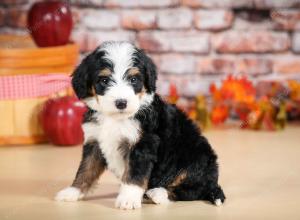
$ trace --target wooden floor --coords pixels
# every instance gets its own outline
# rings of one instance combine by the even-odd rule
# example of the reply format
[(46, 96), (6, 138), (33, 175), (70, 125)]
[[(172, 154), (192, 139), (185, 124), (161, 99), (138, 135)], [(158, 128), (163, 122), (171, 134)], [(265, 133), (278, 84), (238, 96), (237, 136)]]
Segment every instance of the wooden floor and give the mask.
[(57, 191), (71, 183), (77, 168), (81, 154), (81, 147), (60, 148), (48, 145), (38, 146), (0, 147), (0, 220), (8, 219), (29, 220), (39, 219), (44, 220), (71, 219), (98, 220), (121, 219), (202, 219), (300, 219), (300, 126), (290, 127), (281, 132), (266, 132), (244, 131), (234, 129), (209, 131), (205, 133), (219, 155), (220, 171), (220, 182), (228, 199), (223, 206), (217, 207), (202, 201), (190, 202), (178, 202), (165, 206), (146, 204), (141, 210), (129, 211), (116, 210), (113, 206), (118, 188), (118, 182), (109, 172), (105, 173), (94, 192), (83, 201), (72, 203), (56, 202), (52, 200)]

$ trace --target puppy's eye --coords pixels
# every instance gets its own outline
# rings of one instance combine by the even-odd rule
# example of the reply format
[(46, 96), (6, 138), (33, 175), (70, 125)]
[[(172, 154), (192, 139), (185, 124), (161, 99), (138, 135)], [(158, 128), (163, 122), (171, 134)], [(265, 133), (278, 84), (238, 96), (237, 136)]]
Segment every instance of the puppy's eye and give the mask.
[(135, 84), (137, 82), (137, 78), (135, 77), (131, 77), (130, 79), (130, 83), (133, 84)]
[(102, 84), (107, 85), (109, 82), (109, 78), (101, 78), (100, 81)]

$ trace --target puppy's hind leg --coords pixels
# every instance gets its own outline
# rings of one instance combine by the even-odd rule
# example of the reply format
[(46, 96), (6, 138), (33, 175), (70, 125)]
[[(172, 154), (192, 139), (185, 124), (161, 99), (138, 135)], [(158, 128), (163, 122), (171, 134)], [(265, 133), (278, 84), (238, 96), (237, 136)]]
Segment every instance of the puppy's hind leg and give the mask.
[(106, 166), (106, 162), (102, 154), (97, 141), (96, 141), (86, 143), (83, 147), (83, 152), (82, 159), (75, 178), (71, 186), (64, 189), (58, 192), (54, 200), (61, 201), (76, 201), (82, 198), (96, 181), (103, 172)]
[(191, 185), (187, 184), (186, 186), (185, 184), (178, 186), (172, 190), (172, 192), (175, 196), (174, 200), (181, 201), (205, 200), (206, 200), (217, 206), (219, 206), (224, 202), (226, 198), (223, 191), (220, 186), (219, 186), (214, 183), (211, 185), (201, 183), (197, 182), (199, 183), (194, 183)]
[(219, 185), (217, 186), (212, 189), (208, 195), (207, 200), (211, 202), (211, 203), (217, 205), (215, 206), (219, 206), (223, 204), (226, 198), (224, 193), (221, 187)]

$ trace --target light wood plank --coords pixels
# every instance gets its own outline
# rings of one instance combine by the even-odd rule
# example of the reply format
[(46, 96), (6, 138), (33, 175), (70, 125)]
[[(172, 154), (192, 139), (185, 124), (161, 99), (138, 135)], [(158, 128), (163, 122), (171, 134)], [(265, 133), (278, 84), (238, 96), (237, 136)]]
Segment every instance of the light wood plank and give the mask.
[(14, 134), (14, 101), (8, 100), (0, 100), (0, 137), (9, 136), (15, 135)]

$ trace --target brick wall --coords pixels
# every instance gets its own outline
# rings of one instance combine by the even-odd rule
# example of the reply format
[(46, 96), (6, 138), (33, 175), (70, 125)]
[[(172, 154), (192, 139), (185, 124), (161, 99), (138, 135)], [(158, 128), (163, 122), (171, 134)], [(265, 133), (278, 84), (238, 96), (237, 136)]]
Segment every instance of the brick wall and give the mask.
[[(211, 81), (219, 81), (227, 74), (245, 74), (255, 80), (274, 78), (278, 79), (285, 78), (300, 78), (300, 0), (143, 0), (70, 0), (74, 17), (75, 25), (72, 37), (80, 46), (82, 54), (92, 50), (103, 41), (110, 40), (128, 40), (134, 42), (149, 52), (159, 69), (159, 89), (161, 93), (167, 94), (169, 82), (175, 82), (178, 86), (179, 92), (183, 95), (190, 96), (200, 91), (206, 91)], [(26, 34), (26, 12), (34, 0), (0, 0), (0, 33), (11, 33)]]

